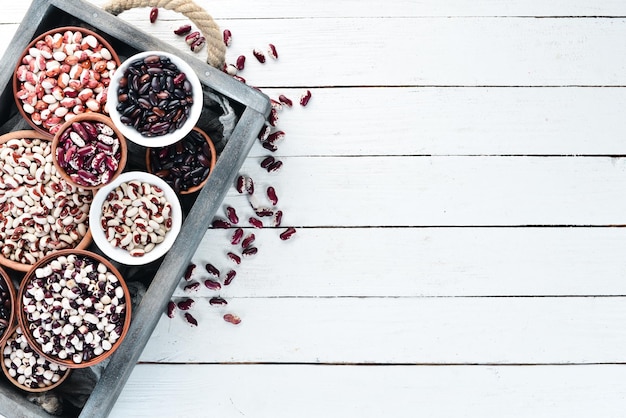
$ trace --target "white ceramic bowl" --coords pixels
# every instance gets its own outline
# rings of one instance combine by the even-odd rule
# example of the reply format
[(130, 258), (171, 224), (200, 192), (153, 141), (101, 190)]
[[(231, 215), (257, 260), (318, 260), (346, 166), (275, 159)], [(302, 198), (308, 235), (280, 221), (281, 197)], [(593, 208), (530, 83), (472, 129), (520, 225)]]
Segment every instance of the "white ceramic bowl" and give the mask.
[[(112, 182), (100, 188), (95, 195), (90, 208), (89, 219), (92, 236), (93, 240), (101, 251), (108, 257), (116, 261), (126, 265), (141, 265), (149, 263), (164, 255), (171, 247), (180, 231), (183, 216), (181, 207), (177, 195), (167, 183), (155, 175), (140, 171), (123, 173)], [(166, 233), (164, 241), (156, 245), (154, 249), (146, 253), (142, 256), (133, 256), (125, 249), (113, 246), (106, 238), (100, 222), (103, 204), (109, 193), (122, 184), (122, 183), (136, 180), (158, 186), (162, 189), (167, 200), (171, 205), (172, 209), (171, 213), (172, 221), (171, 229)]]
[[(172, 144), (176, 142), (188, 134), (196, 124), (202, 111), (203, 105), (203, 93), (201, 84), (194, 70), (183, 60), (175, 55), (161, 51), (146, 51), (132, 56), (125, 60), (114, 73), (109, 88), (107, 109), (111, 118), (116, 126), (128, 140), (145, 147), (160, 147)], [(143, 60), (146, 56), (157, 55), (169, 58), (187, 78), (192, 86), (194, 100), (187, 121), (178, 129), (171, 133), (158, 136), (144, 136), (133, 127), (123, 124), (120, 119), (121, 115), (117, 108), (118, 102), (118, 92), (120, 80), (130, 65), (138, 60)]]

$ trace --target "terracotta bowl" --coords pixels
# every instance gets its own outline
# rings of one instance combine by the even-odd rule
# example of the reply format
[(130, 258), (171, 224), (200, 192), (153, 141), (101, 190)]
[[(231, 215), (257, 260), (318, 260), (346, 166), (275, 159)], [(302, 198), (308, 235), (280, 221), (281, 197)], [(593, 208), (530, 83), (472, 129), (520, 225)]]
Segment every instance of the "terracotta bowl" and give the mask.
[[(71, 369), (65, 367), (48, 361), (44, 359), (42, 363), (41, 358), (32, 348), (24, 338), (20, 327), (14, 327), (8, 336), (9, 338), (0, 346), (2, 349), (2, 360), (0, 364), (7, 379), (14, 385), (20, 389), (29, 392), (42, 392), (51, 390), (62, 384), (70, 375)], [(20, 350), (32, 353), (31, 357), (38, 362), (31, 370), (35, 371), (37, 367), (42, 367), (46, 372), (45, 378), (43, 373), (37, 376), (42, 380), (39, 382), (32, 378), (32, 374), (28, 379), (21, 377), (16, 373), (18, 367), (10, 360), (11, 353)], [(47, 379), (49, 372), (53, 377)], [(22, 383), (17, 379), (25, 379)]]
[[(54, 29), (37, 36), (22, 53), (14, 71), (13, 82), (13, 93), (19, 111), (27, 122), (36, 130), (47, 135), (53, 136), (64, 120), (63, 109), (56, 113), (56, 108), (44, 117), (41, 112), (54, 97), (59, 104), (64, 99), (69, 99), (61, 107), (72, 111), (75, 105), (84, 105), (84, 111), (93, 111), (105, 114), (106, 95), (109, 88), (105, 85), (103, 93), (96, 92), (98, 82), (94, 79), (106, 80), (105, 84), (109, 83), (108, 68), (101, 68), (109, 62), (114, 63), (116, 69), (120, 64), (120, 59), (109, 43), (97, 33), (82, 27), (68, 26)], [(57, 37), (68, 32), (76, 33), (80, 32), (87, 46), (94, 37), (98, 45), (92, 50), (100, 52), (104, 47), (109, 53), (104, 56), (111, 59), (92, 63), (78, 52), (67, 54), (62, 43), (59, 47)], [(57, 62), (58, 68), (47, 69), (45, 78), (31, 77), (26, 73), (40, 74), (38, 68), (48, 62)], [(44, 62), (33, 63), (32, 58), (38, 54)], [(43, 92), (41, 97), (32, 97), (32, 90)], [(87, 97), (92, 91), (98, 107)], [(76, 98), (81, 98), (81, 103), (67, 103)], [(84, 71), (98, 72), (97, 77)], [(69, 74), (69, 78), (60, 75), (63, 73)], [(82, 61), (76, 62), (72, 56)], [(79, 71), (79, 66), (84, 68)]]
[[(92, 252), (81, 250), (63, 250), (45, 257), (32, 267), (24, 278), (17, 294), (18, 318), (19, 325), (33, 350), (49, 361), (71, 368), (86, 368), (102, 362), (116, 350), (124, 339), (129, 329), (131, 317), (131, 301), (130, 294), (123, 278), (117, 269), (105, 258)], [(47, 313), (61, 312), (61, 317), (56, 320), (62, 331), (57, 335), (34, 322), (33, 309), (41, 315)], [(81, 268), (82, 272), (71, 279), (63, 278), (65, 269), (72, 264), (76, 270)], [(106, 333), (98, 336), (99, 326), (105, 316), (108, 324), (115, 324), (117, 329), (105, 329)], [(83, 260), (83, 266), (93, 264), (93, 270), (83, 269), (78, 262), (69, 262), (74, 257)], [(109, 277), (105, 280), (101, 280), (100, 266), (106, 267), (106, 275), (112, 274), (114, 278)], [(72, 348), (63, 349), (64, 342), (53, 340), (66, 337)], [(34, 304), (42, 291), (45, 296), (39, 308)], [(55, 301), (61, 301), (62, 311), (55, 307)], [(82, 316), (78, 310), (80, 306), (87, 311)], [(46, 347), (46, 335), (51, 343)], [(37, 333), (41, 339), (39, 343)], [(107, 341), (106, 345), (100, 341)]]
[[(164, 152), (170, 155), (176, 154), (176, 147), (180, 145), (189, 136), (187, 136), (178, 142), (164, 147), (152, 148), (147, 148), (145, 160), (148, 172), (156, 175), (166, 181), (177, 193), (184, 194), (190, 194), (199, 190), (204, 186), (208, 179), (208, 177), (213, 170), (216, 163), (216, 149), (210, 137), (205, 132), (195, 126), (193, 130), (202, 136), (208, 145), (209, 155), (209, 170), (200, 183), (186, 189), (174, 187), (174, 178), (175, 178), (169, 170), (155, 170), (154, 167), (153, 161), (162, 160), (161, 155)], [(194, 165), (198, 161), (197, 158), (193, 161)]]
[[(0, 253), (0, 264), (11, 269), (25, 272), (29, 270), (34, 263), (24, 259), (15, 260), (13, 257), (14, 252), (8, 253), (3, 252), (9, 249), (8, 242), (6, 223), (0, 222), (0, 240), (3, 244)], [(22, 139), (37, 140), (49, 142), (50, 138), (38, 132), (31, 130), (25, 130), (23, 131), (16, 131), (0, 136), (0, 153), (9, 146), (10, 141), (17, 139)], [(91, 243), (91, 233), (86, 222), (84, 225), (86, 232), (73, 248), (84, 249)], [(39, 201), (34, 201), (33, 205), (39, 208), (27, 207), (31, 213), (39, 211), (50, 211), (51, 209), (44, 208), (44, 202), (41, 198)], [(16, 186), (27, 186), (27, 188), (36, 188), (35, 193), (40, 193), (40, 186), (37, 182), (35, 185), (29, 185), (24, 182), (18, 182)], [(93, 197), (93, 193), (89, 191), (82, 191), (82, 195), (88, 196), (90, 201)], [(5, 216), (9, 213), (3, 213), (8, 208), (0, 209), (0, 214)], [(58, 207), (58, 203), (51, 198), (51, 204)], [(41, 257), (37, 254), (33, 254), (35, 258), (35, 262)], [(57, 173), (55, 168), (51, 166), (52, 172)], [(47, 252), (56, 251), (53, 247)], [(8, 233), (15, 233), (14, 229)], [(9, 154), (7, 153), (6, 159)]]
[[(127, 144), (125, 138), (109, 117), (96, 113), (83, 113), (64, 123), (55, 135), (52, 141), (52, 147), (53, 163), (58, 172), (67, 182), (84, 189), (89, 190), (96, 190), (112, 181), (121, 174), (125, 167), (127, 159)], [(85, 145), (81, 143), (77, 145), (68, 136), (69, 132), (72, 132), (75, 124), (85, 124), (83, 123), (99, 124), (103, 124), (110, 128), (113, 132), (118, 141), (118, 150), (114, 159), (112, 158), (117, 166), (115, 170), (112, 174), (107, 169), (104, 159), (99, 165), (104, 169), (103, 174), (94, 176), (94, 181), (90, 183), (80, 177), (79, 170), (67, 164), (62, 164), (59, 159), (64, 157), (67, 153), (63, 144), (71, 144), (76, 150), (74, 155), (79, 154), (81, 149), (85, 149), (85, 157), (81, 159), (90, 165), (94, 155), (98, 152), (104, 152), (98, 149), (99, 146), (105, 147), (109, 147), (109, 145), (97, 140), (90, 143), (96, 145), (96, 151), (90, 151), (89, 145)]]
[(2, 303), (4, 312), (1, 319), (2, 323), (0, 327), (0, 347), (2, 347), (11, 334), (16, 318), (16, 296), (13, 284), (10, 278), (4, 269), (0, 268), (0, 291), (4, 296)]

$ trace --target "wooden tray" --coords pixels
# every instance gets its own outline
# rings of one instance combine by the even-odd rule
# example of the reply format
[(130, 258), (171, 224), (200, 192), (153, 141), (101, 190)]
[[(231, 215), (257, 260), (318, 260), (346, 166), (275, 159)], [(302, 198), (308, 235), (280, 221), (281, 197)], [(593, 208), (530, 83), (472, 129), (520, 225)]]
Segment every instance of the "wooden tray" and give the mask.
[[(34, 0), (0, 62), (0, 85), (4, 87), (0, 96), (0, 134), (19, 129), (28, 129), (28, 125), (19, 114), (12, 96), (11, 82), (17, 59), (32, 39), (45, 31), (63, 26), (79, 26), (94, 30), (110, 42), (122, 60), (142, 50), (162, 50), (178, 55), (190, 64), (199, 77), (204, 89), (228, 98), (240, 118), (229, 140), (219, 152), (216, 165), (205, 186), (197, 195), (182, 200), (186, 215), (179, 237), (164, 258), (148, 268), (147, 291), (140, 304), (134, 311), (129, 332), (119, 349), (113, 354), (101, 377), (83, 409), (76, 414), (63, 416), (100, 417), (108, 415), (131, 373), (179, 281), (246, 157), (271, 108), (267, 96), (193, 57), (189, 56), (93, 5), (80, 0)], [(12, 387), (9, 382), (0, 380), (0, 413), (9, 416), (53, 417), (26, 399), (25, 394)], [(140, 149), (133, 150), (129, 148), (129, 168), (142, 168), (143, 154)], [(130, 158), (132, 153), (141, 153), (133, 163)]]

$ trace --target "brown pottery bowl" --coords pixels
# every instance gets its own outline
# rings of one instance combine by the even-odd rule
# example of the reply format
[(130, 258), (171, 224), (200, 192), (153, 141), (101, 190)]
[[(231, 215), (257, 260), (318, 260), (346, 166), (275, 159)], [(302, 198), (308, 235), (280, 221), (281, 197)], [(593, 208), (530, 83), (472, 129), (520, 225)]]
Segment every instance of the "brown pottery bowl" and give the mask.
[[(0, 137), (0, 180), (4, 183), (12, 183), (4, 188), (3, 196), (0, 200), (0, 264), (14, 270), (26, 272), (44, 255), (57, 250), (67, 248), (85, 249), (91, 242), (91, 233), (88, 226), (88, 217), (80, 221), (75, 219), (82, 219), (83, 214), (74, 214), (62, 228), (64, 232), (78, 234), (76, 239), (72, 242), (63, 241), (43, 243), (47, 238), (43, 236), (39, 236), (38, 245), (44, 245), (37, 252), (32, 249), (32, 237), (24, 238), (29, 227), (38, 228), (41, 224), (33, 219), (35, 215), (42, 219), (54, 213), (66, 202), (68, 207), (75, 211), (78, 206), (72, 203), (76, 195), (88, 203), (93, 199), (93, 193), (85, 190), (81, 191), (61, 179), (59, 174), (51, 163), (42, 161), (51, 154), (50, 138), (33, 130), (13, 131)], [(45, 147), (38, 145), (42, 152), (38, 154), (41, 158), (30, 161), (37, 167), (29, 167), (27, 162), (21, 161), (19, 153), (19, 141), (29, 141), (34, 147), (37, 142), (46, 143)], [(18, 178), (11, 174), (9, 166), (15, 167), (22, 164), (29, 170), (29, 175)], [(24, 195), (29, 195), (31, 199), (24, 199), (24, 208), (16, 207), (11, 198), (12, 193), (19, 194), (25, 190)], [(30, 168), (35, 170), (36, 176), (43, 176), (39, 179), (30, 177)], [(60, 215), (66, 215), (63, 209)], [(53, 177), (58, 181), (52, 182)], [(57, 225), (60, 231), (61, 226)]]
[[(177, 193), (184, 194), (191, 194), (201, 189), (206, 184), (208, 177), (215, 167), (216, 161), (216, 149), (209, 135), (195, 126), (191, 133), (176, 143), (162, 147), (147, 148), (145, 160), (148, 172), (156, 175), (168, 183)], [(200, 182), (195, 185), (186, 188), (176, 187), (174, 183), (175, 176), (170, 169), (156, 169), (154, 162), (162, 163), (165, 156), (173, 155), (177, 153), (177, 147), (182, 147), (186, 140), (193, 132), (197, 133), (203, 137), (208, 147), (209, 156), (207, 161), (204, 164), (208, 170)], [(203, 166), (199, 162), (195, 152), (196, 158), (193, 158), (192, 164), (199, 166)], [(179, 169), (184, 163), (173, 164)], [(190, 154), (194, 154), (192, 151)]]
[[(2, 360), (0, 364), (7, 379), (14, 385), (20, 389), (29, 392), (37, 393), (51, 390), (62, 384), (70, 375), (71, 369), (65, 367), (48, 361), (41, 357), (29, 346), (22, 333), (21, 328), (18, 326), (12, 329), (8, 339), (0, 346), (2, 349)], [(15, 355), (20, 366), (18, 367), (16, 363), (12, 360), (11, 355)], [(20, 377), (20, 368), (30, 368), (27, 374), (22, 369)], [(17, 351), (21, 351), (20, 356), (17, 356)]]
[(86, 112), (106, 113), (107, 92), (111, 77), (109, 72), (120, 66), (120, 59), (109, 43), (97, 33), (82, 27), (68, 26), (53, 29), (37, 36), (21, 54), (14, 71), (13, 80), (13, 92), (18, 111), (36, 131), (53, 137), (68, 115)]
[(129, 291), (123, 278), (117, 269), (105, 258), (92, 252), (81, 250), (63, 250), (45, 257), (32, 267), (24, 278), (17, 295), (18, 316), (19, 324), (29, 344), (37, 354), (52, 362), (71, 368), (86, 368), (102, 362), (116, 350), (124, 339), (129, 329), (131, 317), (131, 300)]
[[(127, 159), (127, 144), (125, 138), (109, 117), (96, 113), (83, 113), (64, 123), (55, 135), (52, 141), (53, 164), (64, 180), (77, 187), (94, 191), (109, 183), (119, 176), (125, 167)], [(86, 124), (95, 128), (101, 126), (114, 135), (104, 135), (108, 142), (111, 138), (116, 144), (113, 150), (111, 144), (106, 144), (100, 139), (102, 134), (92, 136), (83, 128)], [(70, 150), (73, 150), (71, 158), (81, 166), (77, 167), (59, 160), (68, 156)], [(82, 135), (76, 135), (75, 128), (82, 129)], [(94, 177), (86, 178), (87, 174)]]
[(16, 318), (16, 299), (15, 290), (12, 282), (5, 270), (0, 267), (0, 324), (0, 347), (2, 347), (11, 334)]

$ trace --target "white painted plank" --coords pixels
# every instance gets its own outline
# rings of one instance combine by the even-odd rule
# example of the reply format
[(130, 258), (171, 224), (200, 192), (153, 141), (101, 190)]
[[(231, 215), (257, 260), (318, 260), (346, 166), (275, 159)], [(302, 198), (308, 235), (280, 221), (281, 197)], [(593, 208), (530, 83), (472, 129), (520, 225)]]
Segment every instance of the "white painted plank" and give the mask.
[[(278, 25), (262, 20), (235, 19), (222, 26), (233, 31), (233, 43), (226, 56), (231, 63), (242, 53), (248, 57), (246, 69), (240, 74), (250, 83), (259, 87), (276, 86), (322, 86), (489, 85), (624, 85), (626, 58), (614, 52), (626, 48), (626, 19), (530, 19), (508, 18), (399, 18), (395, 19), (342, 18), (282, 19)], [(255, 47), (265, 50), (268, 42), (275, 43), (280, 55), (279, 60), (260, 64), (250, 54)], [(170, 32), (177, 25), (165, 22), (149, 28), (149, 32), (175, 45), (185, 43)]]
[[(496, 2), (488, 0), (469, 2), (458, 0), (442, 2), (427, 0), (396, 0), (383, 4), (375, 2), (365, 5), (357, 0), (343, 0), (339, 2), (315, 2), (280, 0), (274, 0), (261, 3), (253, 2), (243, 7), (235, 7), (226, 3), (197, 0), (196, 2), (214, 17), (221, 19), (246, 18), (265, 18), (269, 19), (284, 18), (321, 17), (383, 17), (388, 18), (397, 17), (438, 16), (443, 17), (456, 16), (626, 16), (626, 8), (623, 3), (617, 0), (609, 0), (595, 2), (586, 0), (578, 1), (518, 1)], [(142, 10), (127, 12), (130, 18), (145, 19), (146, 13)], [(104, 5), (107, 0), (93, 0), (93, 4)]]
[[(163, 315), (140, 358), (141, 362), (181, 363), (216, 363), (233, 362), (414, 364), (419, 363), (458, 364), (492, 363), (505, 364), (526, 364), (624, 362), (626, 343), (623, 324), (626, 320), (625, 297), (445, 298), (317, 298), (279, 298), (230, 298), (227, 306), (210, 306), (207, 299), (197, 298), (191, 312), (200, 324), (192, 329), (180, 315), (171, 319)], [(225, 322), (220, 316), (230, 311), (241, 317), (242, 321), (237, 327)], [(261, 276), (257, 280), (270, 280)]]
[[(286, 139), (280, 146), (280, 155), (289, 156), (324, 155), (483, 155), (489, 154), (542, 155), (613, 155), (626, 153), (626, 120), (623, 116), (623, 110), (626, 106), (626, 90), (622, 88), (331, 88), (312, 90), (312, 98), (307, 107), (282, 108), (277, 127), (287, 133)], [(264, 89), (265, 93), (276, 99), (281, 93), (297, 101), (305, 89)], [(257, 156), (267, 154), (265, 149), (256, 146), (250, 154)]]
[[(471, 366), (437, 367), (398, 366), (394, 367), (348, 366), (341, 367), (294, 365), (196, 365), (184, 367), (174, 367), (163, 365), (139, 365), (134, 370), (124, 392), (110, 415), (114, 418), (218, 416), (223, 418), (247, 416), (254, 417), (406, 417), (427, 416), (431, 418), (504, 416), (512, 418), (543, 417), (621, 417), (626, 404), (623, 396), (626, 386), (623, 376), (625, 366), (576, 366), (570, 367), (548, 366), (526, 367)], [(165, 376), (163, 380), (155, 381), (154, 375)]]
[[(204, 267), (209, 262), (219, 269), (223, 278), (228, 270), (235, 269), (237, 277), (223, 293), (229, 297), (327, 297), (338, 296), (355, 297), (374, 296), (397, 297), (427, 296), (626, 295), (623, 258), (626, 251), (626, 228), (328, 228), (299, 229), (292, 241), (284, 242), (277, 238), (278, 231), (268, 229), (251, 231), (257, 236), (254, 244), (260, 251), (237, 267), (226, 257), (227, 250), (240, 254), (241, 248), (230, 245), (232, 230), (210, 229), (192, 259), (197, 266), (190, 281), (202, 281), (209, 276)], [(187, 294), (182, 288), (189, 283), (181, 279), (181, 284), (175, 295), (181, 297)], [(203, 288), (194, 295), (207, 296), (216, 293)]]
[[(620, 0), (591, 1), (587, 0), (569, 1), (565, 0), (547, 1), (536, 0), (532, 1), (517, 1), (497, 2), (486, 0), (469, 2), (460, 0), (442, 2), (429, 0), (396, 0), (384, 3), (374, 2), (369, 3), (364, 7), (363, 3), (356, 0), (343, 0), (339, 2), (317, 2), (278, 0), (260, 2), (252, 2), (243, 6), (226, 2), (210, 2), (206, 0), (196, 0), (207, 12), (217, 19), (247, 18), (252, 19), (300, 18), (305, 17), (410, 17), (429, 16), (438, 17), (460, 16), (626, 16), (626, 6)], [(3, 13), (0, 17), (0, 23), (19, 21), (26, 11), (31, 1), (9, 2), (3, 5)], [(148, 8), (138, 8), (121, 15), (126, 19), (147, 22)], [(173, 19), (181, 17), (161, 10), (160, 19)], [(92, 0), (91, 3), (101, 7), (110, 0)]]
[[(241, 171), (257, 181), (257, 193), (262, 194), (269, 183), (275, 186), (282, 198), (280, 205), (285, 214), (284, 225), (297, 226), (399, 226), (556, 225), (604, 225), (625, 224), (626, 200), (622, 198), (626, 182), (626, 163), (622, 158), (584, 157), (399, 157), (359, 157), (281, 158), (284, 164), (280, 172), (269, 174), (259, 166), (259, 158), (248, 158)], [(231, 188), (227, 196), (229, 204), (237, 208), (244, 223), (253, 213), (245, 197)]]
[[(626, 19), (531, 19), (509, 18), (403, 18), (391, 19), (358, 18), (282, 19), (279, 25), (269, 24), (267, 20), (243, 19), (230, 20), (227, 25), (236, 37), (227, 57), (232, 61), (241, 53), (249, 57), (247, 67), (241, 75), (256, 86), (321, 86), (490, 85), (625, 85), (626, 57), (614, 52), (626, 49)], [(144, 28), (150, 33), (187, 51), (186, 44), (172, 33), (172, 28), (181, 22), (164, 21)], [(278, 62), (257, 63), (251, 55), (253, 48), (265, 48), (270, 41), (276, 45), (280, 54)], [(201, 52), (197, 56), (202, 60), (205, 55)], [(354, 45), (368, 45), (359, 49)]]

